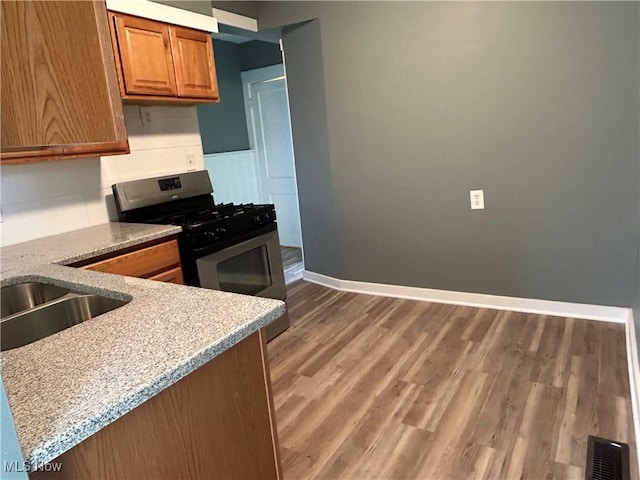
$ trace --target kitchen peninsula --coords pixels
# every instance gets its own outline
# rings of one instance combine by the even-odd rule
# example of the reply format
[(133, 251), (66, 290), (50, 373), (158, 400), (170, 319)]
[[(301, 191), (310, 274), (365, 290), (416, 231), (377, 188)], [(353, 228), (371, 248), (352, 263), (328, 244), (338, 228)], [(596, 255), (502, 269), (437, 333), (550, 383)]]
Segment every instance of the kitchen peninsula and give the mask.
[(264, 340), (261, 329), (285, 312), (283, 302), (68, 267), (67, 265), (171, 237), (179, 232), (179, 227), (111, 223), (2, 248), (1, 286), (36, 281), (129, 301), (126, 305), (23, 347), (1, 352), (2, 374), (25, 461), (38, 465), (55, 460), (63, 463), (61, 472), (32, 472), (33, 479), (53, 475), (57, 478), (149, 478), (254, 476), (264, 478), (280, 478), (279, 458)]

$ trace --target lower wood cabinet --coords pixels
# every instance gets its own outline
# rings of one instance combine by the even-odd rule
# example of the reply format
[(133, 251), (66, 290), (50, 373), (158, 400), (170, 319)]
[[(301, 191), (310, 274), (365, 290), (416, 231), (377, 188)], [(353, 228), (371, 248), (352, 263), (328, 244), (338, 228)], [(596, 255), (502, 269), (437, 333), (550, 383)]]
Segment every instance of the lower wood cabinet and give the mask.
[(106, 257), (86, 261), (72, 266), (90, 270), (167, 282), (182, 284), (183, 282), (178, 243), (176, 238), (156, 244), (138, 246), (131, 250), (124, 252), (116, 252)]
[(260, 331), (253, 334), (165, 390), (158, 394), (54, 460), (63, 464), (60, 472), (34, 472), (30, 478), (85, 479), (147, 479), (151, 480), (172, 479), (282, 479), (275, 420), (264, 334)]

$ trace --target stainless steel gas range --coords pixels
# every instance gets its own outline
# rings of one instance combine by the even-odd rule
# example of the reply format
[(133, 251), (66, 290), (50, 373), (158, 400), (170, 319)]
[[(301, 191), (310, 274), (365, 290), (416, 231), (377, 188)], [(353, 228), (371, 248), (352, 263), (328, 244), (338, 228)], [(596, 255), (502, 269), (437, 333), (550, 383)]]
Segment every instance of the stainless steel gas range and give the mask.
[[(215, 204), (211, 182), (207, 171), (197, 171), (175, 175), (143, 179), (115, 184), (112, 188), (120, 220), (126, 222), (180, 225), (183, 230), (178, 237), (183, 273), (186, 284), (194, 286), (282, 300), (286, 300), (286, 287), (277, 229), (276, 215), (274, 205), (235, 204)], [(288, 328), (290, 319), (286, 313), (266, 328), (267, 340), (271, 339)]]

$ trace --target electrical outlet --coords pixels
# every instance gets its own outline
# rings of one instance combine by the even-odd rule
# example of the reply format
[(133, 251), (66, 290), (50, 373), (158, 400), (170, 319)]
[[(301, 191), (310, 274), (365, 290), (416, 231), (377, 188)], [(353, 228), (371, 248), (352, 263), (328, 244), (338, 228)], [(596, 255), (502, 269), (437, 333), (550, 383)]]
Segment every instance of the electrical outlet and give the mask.
[(477, 209), (484, 209), (484, 195), (483, 190), (471, 190), (470, 193), (470, 201), (472, 210)]
[(141, 106), (140, 108), (139, 106), (142, 125), (143, 127), (152, 123), (152, 119), (150, 107), (145, 107)]

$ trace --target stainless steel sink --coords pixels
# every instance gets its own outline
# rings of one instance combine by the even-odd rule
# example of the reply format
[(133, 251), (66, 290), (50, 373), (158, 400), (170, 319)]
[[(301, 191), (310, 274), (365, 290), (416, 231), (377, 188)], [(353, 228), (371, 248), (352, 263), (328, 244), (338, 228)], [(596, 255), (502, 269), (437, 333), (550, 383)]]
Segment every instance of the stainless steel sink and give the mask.
[[(46, 284), (36, 283), (25, 283), (2, 288), (0, 292), (3, 304), (2, 318), (0, 322), (0, 350), (3, 351), (24, 346), (127, 304), (129, 300), (121, 300), (90, 294), (86, 294)], [(5, 315), (4, 306), (5, 296), (13, 296), (15, 308), (11, 309), (7, 306), (7, 311), (22, 309)], [(46, 292), (37, 295), (33, 293)]]
[(53, 285), (33, 282), (27, 282), (4, 287), (0, 290), (0, 317), (3, 318), (10, 315), (33, 308), (37, 306), (56, 299), (68, 294), (71, 290)]

